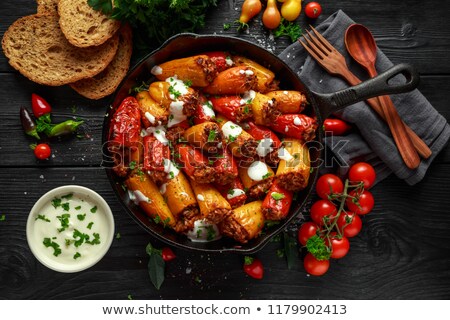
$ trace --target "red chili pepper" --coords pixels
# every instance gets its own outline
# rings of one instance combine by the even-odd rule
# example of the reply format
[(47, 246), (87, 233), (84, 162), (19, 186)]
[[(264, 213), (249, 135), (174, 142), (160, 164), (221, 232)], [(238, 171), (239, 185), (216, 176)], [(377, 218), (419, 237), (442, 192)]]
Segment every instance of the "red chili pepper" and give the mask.
[(176, 154), (174, 155), (175, 159), (183, 168), (185, 172), (188, 176), (193, 177), (195, 172), (196, 168), (201, 167), (200, 166), (208, 164), (207, 158), (203, 155), (201, 151), (197, 149), (195, 149), (191, 146), (187, 144), (178, 144), (176, 147)]
[(230, 120), (240, 122), (244, 120), (252, 117), (252, 110), (251, 105), (246, 104), (240, 96), (221, 96), (215, 97), (211, 96), (210, 99), (211, 102), (215, 111), (221, 113)]
[(278, 148), (281, 147), (281, 141), (275, 133), (266, 127), (258, 125), (257, 125), (253, 122), (248, 122), (248, 128), (244, 128), (253, 138), (257, 140), (261, 140), (267, 138), (268, 138), (272, 139), (274, 148)]
[(36, 94), (32, 93), (31, 98), (32, 109), (34, 114), (36, 118), (38, 118), (43, 115), (50, 113), (51, 113), (52, 109), (50, 105), (45, 99), (40, 96)]
[(262, 279), (264, 274), (264, 271), (263, 266), (260, 260), (258, 259), (246, 256), (243, 268), (246, 273), (253, 278), (258, 279)]
[(137, 100), (133, 97), (128, 97), (123, 100), (121, 104), (115, 113), (112, 120), (111, 132), (110, 136), (113, 142), (117, 143), (124, 146), (129, 147), (135, 145), (139, 142), (140, 138), (141, 122), (141, 115), (139, 109), (139, 104)]
[(164, 159), (170, 159), (170, 149), (168, 145), (165, 145), (152, 135), (144, 137), (143, 141), (144, 145), (144, 169), (152, 171), (164, 171)]
[(264, 200), (262, 205), (262, 209), (268, 220), (279, 220), (284, 219), (288, 215), (290, 207), (292, 203), (293, 199), (293, 192), (285, 189), (280, 186), (275, 182), (270, 188)]
[(275, 119), (274, 123), (271, 124), (271, 128), (275, 131), (280, 133), (286, 136), (295, 138), (300, 139), (304, 141), (308, 141), (312, 140), (315, 136), (315, 131), (317, 128), (317, 124), (316, 120), (312, 118), (302, 114), (284, 114), (279, 116)]
[(176, 257), (175, 253), (173, 252), (171, 248), (167, 247), (163, 247), (165, 248), (162, 248), (162, 257), (165, 262), (168, 262), (175, 259)]
[(223, 71), (227, 69), (232, 65), (228, 65), (226, 59), (230, 56), (226, 52), (220, 51), (216, 51), (212, 52), (209, 52), (203, 53), (208, 56), (215, 65), (217, 69), (218, 73), (219, 72)]
[(230, 184), (225, 185), (221, 185), (217, 183), (214, 185), (221, 194), (229, 203), (233, 209), (238, 207), (244, 204), (247, 198), (247, 196), (245, 193), (237, 195), (236, 192), (239, 192), (235, 189), (243, 190), (244, 192), (244, 187), (242, 182), (238, 175)]

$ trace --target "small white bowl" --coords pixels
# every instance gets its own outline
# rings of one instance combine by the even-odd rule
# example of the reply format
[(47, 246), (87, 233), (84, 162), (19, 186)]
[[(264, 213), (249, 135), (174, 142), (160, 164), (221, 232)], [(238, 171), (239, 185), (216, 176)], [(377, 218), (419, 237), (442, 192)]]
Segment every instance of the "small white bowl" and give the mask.
[[(102, 259), (109, 249), (113, 241), (115, 227), (113, 214), (107, 202), (96, 192), (85, 187), (74, 185), (67, 185), (50, 190), (37, 201), (31, 210), (27, 221), (26, 232), (28, 245), (37, 260), (47, 267), (53, 270), (66, 273), (78, 272), (89, 268)], [(51, 202), (56, 198), (62, 200), (61, 205), (68, 203), (69, 211), (60, 205), (55, 208)], [(95, 243), (95, 233), (99, 234), (99, 243)], [(69, 214), (70, 218), (64, 219), (63, 214)], [(60, 198), (71, 194), (72, 197)], [(85, 239), (79, 245), (81, 238)], [(56, 229), (65, 229), (60, 232)], [(83, 235), (79, 237), (74, 234)]]

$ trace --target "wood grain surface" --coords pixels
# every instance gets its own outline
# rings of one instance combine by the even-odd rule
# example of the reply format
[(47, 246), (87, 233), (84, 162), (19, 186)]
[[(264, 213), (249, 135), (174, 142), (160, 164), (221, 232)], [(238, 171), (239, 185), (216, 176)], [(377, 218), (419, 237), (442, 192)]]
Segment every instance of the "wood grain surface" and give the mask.
[[(137, 225), (125, 212), (116, 198), (101, 166), (101, 138), (102, 122), (109, 99), (90, 101), (79, 96), (68, 87), (45, 87), (30, 82), (10, 67), (4, 55), (0, 53), (0, 94), (2, 101), (0, 116), (0, 216), (4, 214), (7, 220), (0, 222), (0, 299), (127, 299), (129, 294), (134, 299), (450, 299), (450, 204), (450, 147), (446, 148), (435, 160), (423, 181), (412, 187), (392, 176), (372, 189), (376, 202), (373, 212), (363, 218), (363, 229), (360, 235), (352, 239), (350, 252), (344, 259), (332, 262), (329, 272), (323, 278), (306, 275), (300, 259), (292, 271), (287, 268), (285, 259), (277, 257), (276, 251), (283, 247), (279, 241), (273, 241), (255, 255), (264, 262), (265, 278), (259, 281), (250, 278), (242, 272), (243, 256), (231, 254), (200, 254), (176, 250), (177, 260), (167, 264), (165, 282), (158, 292), (149, 281), (145, 248), (149, 240), (157, 247), (163, 246)], [(396, 1), (373, 0), (369, 2), (344, 0), (340, 1), (322, 0), (323, 14), (317, 21), (309, 21), (302, 15), (299, 22), (303, 28), (310, 23), (317, 24), (340, 8), (356, 21), (365, 24), (374, 34), (378, 45), (394, 63), (407, 62), (417, 67), (421, 73), (420, 90), (443, 116), (450, 119), (448, 96), (450, 89), (450, 31), (448, 27), (448, 15), (450, 4), (435, 0), (425, 1), (414, 0)], [(28, 214), (35, 201), (48, 190), (65, 184), (78, 184), (94, 189), (103, 196), (112, 208), (120, 238), (114, 240), (110, 251), (97, 265), (83, 272), (72, 274), (57, 273), (46, 268), (35, 259), (27, 245), (25, 227)], [(29, 105), (32, 92), (42, 95), (52, 104), (56, 121), (71, 117), (84, 119), (83, 137), (52, 142), (55, 157), (45, 162), (37, 162), (28, 146), (32, 141), (23, 134), (18, 117), (20, 107)], [(231, 23), (238, 18), (242, 0), (221, 0), (218, 7), (211, 10), (203, 33), (229, 34), (251, 40), (276, 53), (281, 52), (290, 42), (286, 39), (271, 39), (270, 34), (261, 27), (260, 18), (251, 23), (249, 33), (238, 34), (234, 29), (223, 31), (223, 23)], [(35, 0), (5, 0), (0, 3), (0, 36), (19, 17), (36, 12)]]

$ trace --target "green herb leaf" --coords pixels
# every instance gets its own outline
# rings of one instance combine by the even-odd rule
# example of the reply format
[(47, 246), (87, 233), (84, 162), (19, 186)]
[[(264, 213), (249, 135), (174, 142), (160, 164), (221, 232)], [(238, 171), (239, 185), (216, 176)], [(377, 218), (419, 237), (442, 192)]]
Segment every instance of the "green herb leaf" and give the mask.
[(1, 215), (0, 216), (0, 221), (5, 221), (6, 220), (6, 216), (7, 215), (3, 214)]
[(50, 220), (44, 215), (38, 214), (38, 215), (35, 219), (35, 221), (39, 219), (42, 220), (46, 222), (50, 222)]
[(283, 36), (287, 36), (290, 38), (291, 42), (295, 42), (302, 34), (303, 33), (301, 28), (300, 25), (294, 22), (290, 22), (284, 19), (282, 19), (280, 24), (278, 28), (274, 31), (274, 37), (277, 38)]
[(78, 220), (83, 221), (85, 219), (86, 215), (87, 214), (78, 214), (77, 217)]
[(54, 198), (51, 202), (53, 207), (56, 209), (57, 208), (60, 206), (61, 206), (61, 204), (62, 200), (59, 198)]
[(54, 251), (53, 254), (55, 256), (57, 256), (61, 254), (62, 252), (58, 243), (54, 242), (49, 238), (44, 238), (43, 242), (44, 246), (48, 248), (48, 247), (52, 247)]
[(162, 255), (161, 250), (154, 249), (150, 242), (146, 247), (146, 251), (149, 256), (148, 269), (149, 276), (151, 281), (155, 288), (159, 290), (164, 281), (165, 275), (164, 276), (165, 270), (165, 263), (163, 259), (162, 260)]
[(73, 259), (76, 259), (82, 256), (81, 255), (79, 252), (76, 252), (73, 257)]
[(81, 208), (81, 206), (78, 206), (73, 209), (77, 210), (80, 210)]
[(225, 30), (225, 31), (230, 29), (231, 28), (231, 24), (227, 23), (224, 23), (223, 26), (223, 30)]
[(245, 256), (244, 259), (244, 263), (245, 265), (249, 265), (253, 263), (254, 259), (254, 258), (249, 256)]
[(69, 200), (73, 197), (73, 193), (71, 193), (67, 194), (60, 197), (67, 200)]
[(118, 234), (117, 232), (115, 238), (117, 239), (121, 239), (121, 235), (118, 231)]
[(297, 264), (299, 259), (298, 254), (298, 249), (296, 239), (288, 234), (289, 233), (285, 232), (283, 234), (284, 249), (284, 253), (286, 257), (287, 265), (289, 270), (293, 269)]
[(70, 205), (67, 201), (66, 203), (61, 204), (61, 206), (65, 211), (69, 211), (70, 209)]
[(209, 142), (213, 142), (215, 140), (216, 136), (216, 134), (217, 134), (215, 130), (211, 130), (209, 133), (207, 141)]
[(87, 225), (87, 229), (90, 229), (91, 230), (94, 223), (95, 222), (91, 222)]
[(92, 213), (96, 213), (97, 211), (97, 206), (94, 206), (94, 207), (90, 209), (91, 214)]
[(285, 198), (285, 195), (283, 193), (273, 192), (272, 191), (271, 196), (272, 198), (277, 201)]
[(136, 161), (132, 161), (129, 163), (129, 167), (132, 171), (133, 170), (136, 168)]

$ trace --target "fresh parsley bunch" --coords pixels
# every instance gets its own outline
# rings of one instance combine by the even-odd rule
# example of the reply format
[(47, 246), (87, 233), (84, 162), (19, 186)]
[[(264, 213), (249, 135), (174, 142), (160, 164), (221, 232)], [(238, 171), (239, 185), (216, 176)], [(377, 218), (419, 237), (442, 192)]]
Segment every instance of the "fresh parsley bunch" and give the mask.
[(160, 44), (173, 35), (182, 32), (193, 32), (204, 27), (207, 9), (217, 5), (217, 0), (88, 0), (88, 4), (96, 10), (100, 10), (106, 14), (111, 15), (111, 18), (129, 23), (135, 30), (134, 36), (137, 41), (137, 49), (142, 50), (151, 46), (148, 44)]

